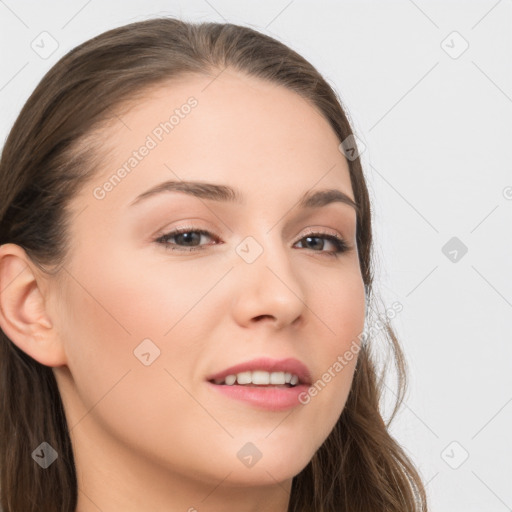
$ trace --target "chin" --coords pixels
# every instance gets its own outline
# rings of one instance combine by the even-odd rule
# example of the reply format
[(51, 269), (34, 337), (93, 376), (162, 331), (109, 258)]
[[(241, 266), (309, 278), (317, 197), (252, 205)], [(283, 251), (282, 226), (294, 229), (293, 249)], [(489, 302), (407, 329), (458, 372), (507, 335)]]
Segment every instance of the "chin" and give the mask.
[(311, 460), (315, 452), (311, 447), (305, 447), (308, 443), (283, 445), (269, 442), (268, 440), (260, 442), (256, 441), (253, 446), (259, 446), (259, 454), (252, 445), (247, 445), (238, 458), (238, 463), (231, 467), (232, 472), (229, 477), (231, 484), (252, 486), (267, 485), (274, 485), (278, 482), (284, 482), (290, 480), (302, 471)]
[[(310, 460), (307, 457), (302, 464), (297, 464), (297, 461), (284, 461), (278, 464), (271, 462), (264, 464), (262, 460), (252, 468), (236, 467), (226, 479), (223, 483), (223, 485), (235, 487), (243, 486), (250, 487), (255, 487), (274, 486), (279, 483), (284, 483), (290, 481), (306, 467)], [(221, 479), (227, 475), (224, 474), (218, 478)]]

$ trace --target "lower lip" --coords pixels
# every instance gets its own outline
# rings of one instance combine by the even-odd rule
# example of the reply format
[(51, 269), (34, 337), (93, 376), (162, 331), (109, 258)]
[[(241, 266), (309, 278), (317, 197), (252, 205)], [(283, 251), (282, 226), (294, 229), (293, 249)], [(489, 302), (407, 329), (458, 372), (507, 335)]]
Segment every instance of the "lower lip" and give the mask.
[(237, 385), (219, 385), (209, 382), (209, 385), (222, 394), (230, 398), (246, 402), (255, 407), (272, 411), (282, 411), (300, 405), (299, 396), (308, 390), (308, 385), (299, 385), (287, 388), (271, 387), (273, 386), (264, 387)]

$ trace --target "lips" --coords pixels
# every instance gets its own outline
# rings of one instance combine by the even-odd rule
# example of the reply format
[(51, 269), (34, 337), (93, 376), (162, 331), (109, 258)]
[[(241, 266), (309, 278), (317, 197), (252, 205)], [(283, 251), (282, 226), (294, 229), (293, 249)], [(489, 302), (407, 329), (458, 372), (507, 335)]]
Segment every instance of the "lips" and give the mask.
[(209, 388), (215, 396), (221, 396), (225, 399), (238, 401), (254, 409), (276, 412), (288, 410), (301, 405), (300, 396), (306, 393), (311, 383), (311, 375), (307, 367), (297, 359), (291, 358), (278, 360), (267, 358), (259, 358), (230, 367), (208, 377), (207, 382)]
[[(311, 375), (307, 367), (301, 362), (294, 358), (280, 359), (280, 360), (268, 358), (259, 358), (232, 366), (212, 375), (208, 376), (206, 380), (212, 383), (220, 383), (225, 381), (226, 377), (236, 375), (245, 372), (267, 372), (271, 373), (280, 372), (297, 376), (298, 382), (293, 385), (311, 385)], [(272, 385), (271, 383), (266, 385)]]

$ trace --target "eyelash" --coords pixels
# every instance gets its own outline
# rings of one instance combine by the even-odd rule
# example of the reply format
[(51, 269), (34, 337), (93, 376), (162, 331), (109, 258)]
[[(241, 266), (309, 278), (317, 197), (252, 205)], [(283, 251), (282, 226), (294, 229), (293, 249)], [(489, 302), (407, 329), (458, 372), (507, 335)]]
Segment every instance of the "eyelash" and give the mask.
[[(183, 233), (197, 233), (218, 240), (218, 238), (213, 235), (208, 231), (191, 227), (185, 227), (183, 228), (178, 228), (170, 232), (164, 234), (153, 240), (157, 243), (163, 246), (165, 250), (179, 251), (184, 252), (191, 252), (204, 249), (204, 245), (195, 247), (185, 248), (177, 248), (168, 243), (168, 239)], [(336, 250), (332, 251), (312, 251), (331, 257), (336, 257), (348, 251), (351, 248), (341, 236), (325, 232), (312, 231), (312, 232), (307, 233), (295, 243), (300, 242), (306, 238), (323, 238), (329, 240), (336, 246)], [(209, 246), (213, 244), (205, 244)]]

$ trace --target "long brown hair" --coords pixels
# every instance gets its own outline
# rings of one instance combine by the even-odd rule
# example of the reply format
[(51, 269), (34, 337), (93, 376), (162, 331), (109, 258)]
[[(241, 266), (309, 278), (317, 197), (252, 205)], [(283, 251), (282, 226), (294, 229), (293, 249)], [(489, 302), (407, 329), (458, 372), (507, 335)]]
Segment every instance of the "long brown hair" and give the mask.
[[(101, 34), (70, 51), (45, 75), (24, 106), (6, 140), (0, 163), (0, 244), (17, 243), (40, 269), (57, 275), (58, 268), (65, 263), (68, 249), (69, 202), (91, 177), (100, 154), (98, 134), (123, 101), (131, 101), (148, 88), (190, 73), (216, 76), (227, 67), (286, 87), (310, 101), (328, 121), (341, 142), (351, 135), (352, 131), (338, 96), (314, 67), (302, 57), (281, 42), (249, 28), (230, 24), (208, 23), (193, 24), (170, 18), (156, 18), (123, 26)], [(391, 326), (386, 322), (382, 331), (391, 348), (398, 377), (398, 395), (393, 412), (387, 423), (383, 420), (379, 405), (383, 383), (377, 373), (370, 336), (361, 343), (353, 383), (344, 409), (334, 429), (306, 467), (293, 479), (289, 512), (378, 512), (423, 512), (427, 510), (425, 490), (418, 472), (402, 448), (387, 431), (404, 397), (406, 386), (406, 369), (404, 357)], [(0, 330), (0, 502), (3, 512), (75, 512), (78, 490), (72, 447), (60, 394), (51, 368), (37, 362), (22, 351)], [(369, 198), (360, 159), (349, 159), (351, 183), (359, 211), (357, 218), (357, 240), (360, 265), (368, 300), (372, 300), (372, 230)], [(31, 456), (33, 451), (44, 439), (60, 454), (55, 462), (43, 471)]]

